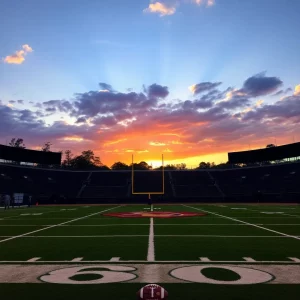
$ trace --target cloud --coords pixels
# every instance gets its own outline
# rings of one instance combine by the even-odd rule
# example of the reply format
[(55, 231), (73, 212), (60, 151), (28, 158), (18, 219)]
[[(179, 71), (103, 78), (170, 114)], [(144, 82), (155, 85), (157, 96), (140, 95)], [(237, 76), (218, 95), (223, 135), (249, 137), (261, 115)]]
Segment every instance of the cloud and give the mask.
[(279, 119), (283, 120), (285, 119), (296, 118), (297, 121), (300, 122), (300, 96), (291, 96), (286, 98), (282, 101), (277, 101), (276, 103), (259, 107), (255, 110), (251, 111), (244, 115), (243, 119), (244, 121), (253, 120), (258, 121), (262, 121), (266, 119)]
[(293, 89), (292, 88), (288, 88), (284, 90), (281, 90), (272, 95), (273, 96), (285, 95), (288, 94), (288, 93), (293, 91)]
[(207, 7), (213, 6), (215, 4), (215, 0), (192, 0), (192, 2), (198, 5), (206, 4)]
[(33, 51), (33, 49), (27, 44), (26, 44), (22, 46), (23, 50), (16, 51), (14, 54), (7, 56), (3, 59), (4, 62), (10, 64), (21, 64), (25, 61), (25, 57), (27, 54), (28, 53)]
[(22, 48), (23, 48), (25, 52), (33, 52), (33, 49), (27, 44), (23, 45)]
[(23, 105), (24, 104), (24, 100), (17, 100), (18, 103)]
[(9, 103), (13, 104), (17, 102), (14, 100), (9, 100)]
[(102, 89), (99, 91), (108, 91), (112, 92), (114, 91), (111, 85), (110, 85), (106, 83), (99, 83), (99, 87)]
[(189, 87), (189, 90), (195, 95), (199, 94), (203, 92), (211, 90), (217, 87), (223, 83), (221, 82), (214, 82), (216, 83), (208, 82), (203, 82), (201, 83), (195, 84)]
[(162, 2), (160, 2), (151, 0), (151, 2), (147, 8), (143, 10), (146, 13), (156, 13), (160, 15), (161, 17), (175, 14), (176, 12), (177, 7), (181, 5), (181, 4), (188, 3), (196, 4), (197, 6), (204, 5), (207, 7), (211, 7), (215, 4), (215, 0), (162, 0)]
[[(287, 136), (298, 135), (300, 123), (300, 95), (291, 95), (282, 100), (276, 99), (276, 103), (264, 102), (264, 96), (253, 99), (253, 90), (261, 92), (262, 88), (256, 89), (252, 88), (252, 92), (246, 91), (243, 86), (239, 89), (230, 87), (220, 90), (220, 86), (211, 88), (215, 83), (199, 86), (206, 91), (190, 99), (171, 101), (167, 98), (169, 91), (168, 87), (155, 83), (144, 88), (143, 92), (109, 92), (90, 91), (74, 94), (73, 99), (44, 101), (37, 106), (31, 106), (31, 110), (11, 107), (0, 103), (0, 128), (5, 128), (0, 134), (0, 140), (8, 139), (17, 135), (25, 139), (26, 145), (38, 145), (49, 139), (59, 150), (66, 149), (71, 142), (73, 152), (79, 152), (86, 149), (85, 141), (89, 141), (89, 148), (99, 152), (100, 157), (104, 162), (109, 164), (121, 156), (127, 163), (126, 149), (134, 149), (137, 156), (139, 151), (149, 151), (139, 153), (144, 160), (151, 157), (152, 153), (160, 154), (164, 151), (168, 152), (168, 157), (177, 158), (183, 158), (228, 151), (239, 149), (245, 145), (259, 143), (267, 144), (270, 136), (276, 135), (283, 140)], [(120, 149), (116, 149), (116, 143), (123, 145)], [(110, 84), (102, 87), (112, 90)], [(69, 118), (74, 121), (68, 123)]]
[(294, 96), (300, 96), (300, 84), (295, 87)]
[(158, 14), (162, 17), (168, 15), (173, 15), (176, 11), (176, 6), (174, 5), (168, 5), (160, 2), (156, 2), (154, 3), (150, 3), (148, 7), (149, 8), (144, 9), (144, 12), (149, 13), (156, 13)]
[[(57, 110), (61, 112), (69, 113), (73, 110), (73, 106), (69, 101), (63, 100), (50, 100), (42, 103), (42, 106), (46, 107), (46, 111), (50, 112), (54, 112)], [(37, 105), (35, 106), (41, 107), (37, 102)]]
[(77, 124), (81, 123), (85, 123), (86, 122), (86, 118), (82, 117), (81, 117), (77, 119), (76, 122)]
[(153, 84), (149, 86), (147, 92), (149, 97), (162, 98), (166, 98), (169, 94), (168, 87), (166, 86), (162, 86), (157, 84)]
[(162, 142), (149, 142), (149, 145), (152, 146), (161, 147), (162, 146), (166, 146), (166, 144)]
[(113, 114), (119, 116), (126, 115), (127, 117), (131, 117), (133, 113), (139, 113), (140, 110), (144, 112), (151, 108), (157, 106), (157, 98), (155, 97), (148, 98), (145, 94), (132, 92), (128, 93), (113, 93), (111, 92), (103, 93), (96, 91), (89, 91), (91, 92), (76, 94), (76, 98), (74, 104), (76, 110), (73, 114), (76, 116), (93, 117), (97, 116), (99, 114), (105, 115), (109, 114)]
[(244, 83), (243, 88), (239, 91), (245, 93), (249, 96), (254, 97), (256, 97), (266, 95), (267, 95), (276, 91), (283, 83), (278, 77), (266, 77), (264, 72), (258, 74), (248, 78)]

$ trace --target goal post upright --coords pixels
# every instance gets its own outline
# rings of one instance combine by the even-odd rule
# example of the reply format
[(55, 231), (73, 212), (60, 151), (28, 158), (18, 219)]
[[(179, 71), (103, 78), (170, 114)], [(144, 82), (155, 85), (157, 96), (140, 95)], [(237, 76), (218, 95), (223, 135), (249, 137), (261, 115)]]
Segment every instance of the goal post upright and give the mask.
[(165, 192), (165, 185), (164, 180), (165, 182), (164, 169), (164, 156), (162, 153), (162, 191), (156, 191), (158, 192), (153, 191), (137, 192), (134, 191), (134, 156), (132, 153), (132, 158), (131, 179), (131, 183), (132, 187), (131, 189), (132, 195), (148, 195), (149, 199), (151, 198), (151, 194), (154, 195), (163, 195)]

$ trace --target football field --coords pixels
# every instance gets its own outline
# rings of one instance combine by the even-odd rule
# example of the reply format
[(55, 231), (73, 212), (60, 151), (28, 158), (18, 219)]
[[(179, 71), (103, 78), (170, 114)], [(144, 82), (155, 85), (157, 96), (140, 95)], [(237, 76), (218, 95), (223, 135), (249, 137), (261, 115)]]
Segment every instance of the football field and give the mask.
[(154, 206), (140, 205), (125, 205), (39, 206), (30, 208), (0, 209), (0, 297), (4, 299), (104, 299), (123, 300), (136, 299), (136, 292), (147, 283), (158, 283), (169, 292), (169, 299), (298, 299), (300, 294), (300, 205), (265, 205), (213, 204), (206, 205), (190, 204), (163, 205), (155, 204)]

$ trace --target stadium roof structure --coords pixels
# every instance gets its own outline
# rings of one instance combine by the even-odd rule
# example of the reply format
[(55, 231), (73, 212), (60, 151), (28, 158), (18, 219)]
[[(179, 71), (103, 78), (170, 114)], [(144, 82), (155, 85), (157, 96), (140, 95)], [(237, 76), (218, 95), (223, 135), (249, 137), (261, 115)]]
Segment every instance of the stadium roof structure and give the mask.
[(300, 142), (268, 148), (252, 150), (247, 151), (233, 152), (228, 153), (228, 159), (229, 163), (233, 164), (244, 163), (250, 163), (261, 162), (281, 160), (284, 159), (298, 157), (300, 156)]
[(36, 163), (48, 165), (60, 165), (61, 163), (61, 153), (59, 152), (49, 152), (33, 150), (7, 146), (5, 145), (0, 145), (0, 159), (13, 161), (20, 162)]

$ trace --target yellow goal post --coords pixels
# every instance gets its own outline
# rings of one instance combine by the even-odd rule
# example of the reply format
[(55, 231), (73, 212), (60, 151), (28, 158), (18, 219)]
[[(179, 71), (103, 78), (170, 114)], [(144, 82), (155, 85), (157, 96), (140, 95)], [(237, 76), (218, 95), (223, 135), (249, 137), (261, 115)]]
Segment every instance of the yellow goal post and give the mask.
[[(135, 174), (134, 167), (134, 157), (132, 154), (132, 170), (131, 174), (132, 184), (132, 195), (148, 195), (148, 198), (151, 199), (151, 195), (161, 195), (165, 194), (164, 174), (164, 156), (162, 153), (162, 191), (154, 191), (136, 192), (134, 190), (134, 172)], [(150, 170), (149, 172), (151, 172)]]

